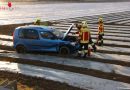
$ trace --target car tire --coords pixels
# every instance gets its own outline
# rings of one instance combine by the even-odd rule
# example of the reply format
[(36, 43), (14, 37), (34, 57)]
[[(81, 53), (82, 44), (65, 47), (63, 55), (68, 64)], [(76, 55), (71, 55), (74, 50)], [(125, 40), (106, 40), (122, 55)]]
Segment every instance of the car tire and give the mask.
[(26, 48), (22, 45), (20, 45), (16, 47), (17, 54), (18, 53), (26, 53)]
[(59, 53), (62, 55), (69, 55), (70, 54), (70, 50), (67, 46), (64, 46), (60, 47)]

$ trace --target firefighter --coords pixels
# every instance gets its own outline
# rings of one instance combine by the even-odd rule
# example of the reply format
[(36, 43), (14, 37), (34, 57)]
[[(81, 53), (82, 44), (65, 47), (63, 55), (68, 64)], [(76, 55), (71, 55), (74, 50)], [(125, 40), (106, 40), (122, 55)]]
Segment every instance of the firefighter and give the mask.
[(34, 25), (41, 25), (41, 20), (40, 19), (36, 19), (36, 22), (35, 20)]
[(103, 19), (101, 18), (99, 18), (99, 20), (98, 24), (99, 22), (98, 27), (98, 37), (97, 44), (100, 46), (104, 45), (103, 44), (103, 40), (104, 32), (104, 28)]
[[(77, 34), (79, 34), (78, 37), (78, 41), (79, 45), (82, 45), (82, 43), (80, 43), (81, 38), (81, 34), (80, 33), (79, 35), (82, 25), (78, 24), (76, 24), (76, 25), (78, 32), (74, 33)], [(92, 40), (91, 36), (91, 32), (90, 34), (89, 38), (90, 36), (89, 41), (89, 45), (90, 43), (92, 47), (94, 52), (96, 52), (97, 49), (95, 44)], [(81, 56), (81, 51), (79, 51), (78, 56)]]
[(78, 37), (79, 41), (80, 47), (79, 46), (78, 56), (81, 56), (82, 53), (84, 53), (84, 56), (83, 57), (85, 58), (88, 52), (88, 47), (90, 36), (90, 32), (88, 28), (87, 22), (85, 21), (83, 21), (81, 25), (77, 26), (79, 37), (78, 35), (79, 39)]

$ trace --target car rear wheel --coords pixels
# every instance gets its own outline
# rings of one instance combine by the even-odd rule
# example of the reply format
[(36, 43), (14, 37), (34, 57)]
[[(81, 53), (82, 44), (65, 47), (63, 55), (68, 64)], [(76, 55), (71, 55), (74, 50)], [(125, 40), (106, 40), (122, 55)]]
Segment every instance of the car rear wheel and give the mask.
[(62, 55), (66, 55), (70, 54), (70, 49), (66, 46), (62, 46), (60, 49), (59, 53)]
[(26, 53), (26, 48), (22, 45), (20, 45), (16, 47), (16, 51), (19, 53)]

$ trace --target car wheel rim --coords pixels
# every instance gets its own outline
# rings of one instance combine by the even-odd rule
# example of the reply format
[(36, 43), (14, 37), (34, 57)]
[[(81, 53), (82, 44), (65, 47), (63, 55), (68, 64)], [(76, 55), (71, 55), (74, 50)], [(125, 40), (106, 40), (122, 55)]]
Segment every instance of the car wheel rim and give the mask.
[(64, 55), (68, 55), (69, 53), (69, 49), (66, 47), (62, 48), (61, 47), (60, 54)]
[(64, 54), (68, 54), (68, 50), (62, 50), (62, 52), (60, 53)]

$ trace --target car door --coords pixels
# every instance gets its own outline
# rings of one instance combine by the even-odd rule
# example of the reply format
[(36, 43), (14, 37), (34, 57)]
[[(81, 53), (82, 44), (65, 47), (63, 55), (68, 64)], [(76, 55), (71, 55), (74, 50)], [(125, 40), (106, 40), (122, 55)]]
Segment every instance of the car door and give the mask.
[(42, 31), (41, 30), (40, 35), (42, 41), (41, 44), (43, 52), (44, 51), (52, 51), (56, 52), (59, 45), (60, 40), (59, 40), (50, 32), (46, 31)]
[(19, 37), (21, 41), (26, 47), (28, 50), (40, 50), (41, 49), (40, 44), (40, 40), (39, 35), (37, 30), (33, 29), (23, 29), (19, 32), (21, 32), (19, 36)]

